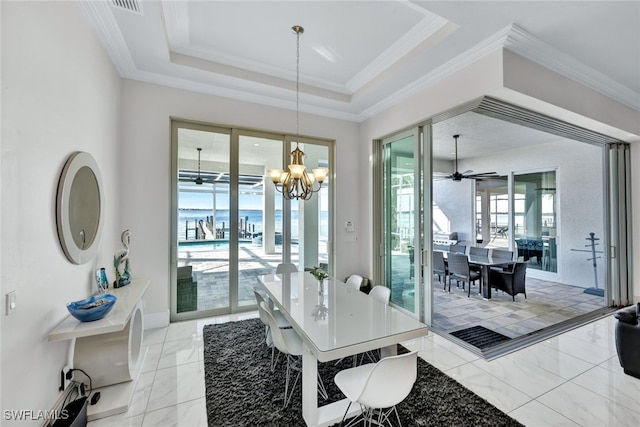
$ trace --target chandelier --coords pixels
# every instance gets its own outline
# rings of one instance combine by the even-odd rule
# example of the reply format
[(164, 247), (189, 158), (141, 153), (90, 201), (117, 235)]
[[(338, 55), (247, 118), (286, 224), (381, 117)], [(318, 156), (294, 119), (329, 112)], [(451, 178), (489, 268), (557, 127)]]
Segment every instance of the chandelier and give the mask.
[(292, 27), (292, 31), (296, 34), (297, 40), (296, 84), (296, 148), (290, 154), (291, 158), (288, 167), (288, 171), (277, 169), (269, 169), (267, 172), (275, 186), (276, 190), (282, 193), (284, 198), (288, 200), (309, 200), (314, 192), (318, 192), (327, 176), (328, 168), (317, 168), (312, 170), (312, 174), (307, 172), (304, 163), (305, 153), (299, 149), (298, 141), (299, 139), (299, 78), (300, 46), (299, 42), (300, 36), (304, 31), (303, 27), (297, 25)]

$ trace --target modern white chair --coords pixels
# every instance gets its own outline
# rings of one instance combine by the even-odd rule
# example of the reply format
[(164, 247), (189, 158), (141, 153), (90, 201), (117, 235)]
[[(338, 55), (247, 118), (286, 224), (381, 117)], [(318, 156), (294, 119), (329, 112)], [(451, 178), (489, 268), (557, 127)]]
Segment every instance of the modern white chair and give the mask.
[(356, 402), (360, 405), (362, 413), (349, 422), (347, 426), (354, 424), (362, 416), (367, 426), (373, 423), (378, 425), (391, 424), (390, 415), (395, 412), (398, 424), (401, 425), (400, 419), (395, 406), (404, 400), (409, 394), (417, 378), (417, 350), (409, 353), (385, 358), (376, 363), (372, 363), (346, 369), (337, 373), (334, 379), (335, 384), (350, 401), (342, 420), (343, 422), (352, 403)]
[(391, 292), (390, 288), (380, 285), (375, 285), (369, 293), (369, 296), (378, 300), (385, 304), (389, 304)]
[(346, 285), (351, 288), (359, 291), (361, 286), (364, 279), (362, 276), (356, 274), (352, 274), (348, 279), (347, 278)]
[[(380, 285), (375, 285), (369, 293), (369, 297), (373, 298), (387, 305), (389, 304), (391, 292), (390, 288)], [(364, 360), (365, 354), (371, 362), (376, 362), (381, 358), (372, 351), (367, 351), (364, 355), (363, 353), (360, 363), (361, 365)]]
[[(287, 365), (284, 396), (284, 407), (288, 406), (301, 373), (301, 358), (303, 350), (303, 345), (301, 340), (294, 329), (282, 329), (278, 328), (274, 317), (265, 302), (259, 303), (265, 312), (269, 324), (274, 345), (280, 352), (286, 355)], [(327, 394), (321, 378), (318, 372), (318, 391), (324, 399), (327, 399)], [(292, 371), (299, 371), (289, 393), (289, 385)]]
[[(266, 301), (260, 293), (255, 288), (254, 293), (258, 307), (259, 318), (265, 326), (265, 344), (272, 350), (270, 366), (271, 371), (274, 371), (278, 361), (279, 353), (275, 356), (275, 351), (276, 349), (274, 345), (268, 321), (267, 314), (262, 306), (263, 302), (266, 307), (269, 307)], [(273, 317), (275, 318), (279, 328), (291, 328), (290, 324), (284, 316), (278, 311), (273, 311)]]
[(298, 270), (295, 264), (291, 263), (281, 263), (277, 265), (276, 270), (276, 274), (292, 273), (297, 272), (298, 272)]

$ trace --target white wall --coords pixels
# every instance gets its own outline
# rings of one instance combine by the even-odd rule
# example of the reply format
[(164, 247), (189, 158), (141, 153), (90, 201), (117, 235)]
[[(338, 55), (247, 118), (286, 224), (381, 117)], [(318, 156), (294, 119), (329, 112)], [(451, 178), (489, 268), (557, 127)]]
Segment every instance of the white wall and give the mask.
[[(170, 220), (170, 116), (211, 123), (281, 132), (295, 132), (295, 112), (208, 95), (128, 80), (123, 80), (122, 136), (120, 157), (122, 182), (121, 193), (123, 226), (132, 230), (131, 258), (133, 275), (149, 277), (152, 283), (145, 297), (146, 312), (159, 321), (168, 321), (169, 300)], [(353, 196), (361, 193), (358, 167), (360, 152), (358, 137), (358, 124), (305, 114), (300, 115), (300, 134), (336, 140), (337, 160), (336, 170), (331, 172), (339, 184), (336, 197), (337, 211), (336, 223), (337, 238), (336, 275), (341, 278), (353, 271), (359, 263), (360, 243), (343, 243), (345, 235), (343, 224), (348, 220), (353, 220), (358, 237), (369, 232), (358, 221), (362, 199)]]
[(458, 241), (468, 246), (475, 243), (476, 239), (474, 232), (475, 228), (472, 221), (473, 204), (475, 201), (475, 188), (473, 180), (463, 180), (459, 182), (455, 182), (449, 179), (433, 182), (433, 200), (438, 206), (442, 212), (449, 220), (449, 229), (443, 231), (458, 232)]
[[(2, 1), (2, 162), (0, 186), (2, 207), (1, 234), (2, 342), (2, 409), (49, 410), (58, 397), (59, 371), (67, 363), (69, 342), (47, 342), (48, 333), (67, 316), (66, 303), (86, 297), (95, 292), (92, 271), (99, 266), (110, 267), (120, 237), (118, 185), (118, 166), (116, 157), (120, 80), (104, 51), (75, 2), (12, 2)], [(67, 261), (58, 240), (55, 215), (55, 204), (58, 179), (67, 157), (74, 151), (88, 151), (99, 163), (105, 190), (105, 225), (97, 256), (87, 264), (75, 265)], [(12, 290), (17, 291), (17, 310), (10, 316), (4, 318), (4, 294)], [(39, 425), (38, 421), (13, 423), (3, 419), (2, 425)]]

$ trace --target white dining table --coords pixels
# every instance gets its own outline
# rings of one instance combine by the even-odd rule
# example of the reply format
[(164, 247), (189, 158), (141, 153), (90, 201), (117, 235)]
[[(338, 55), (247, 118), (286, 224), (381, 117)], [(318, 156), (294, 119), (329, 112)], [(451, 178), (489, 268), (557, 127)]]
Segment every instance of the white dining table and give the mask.
[[(349, 403), (348, 399), (318, 407), (317, 390), (317, 362), (327, 362), (371, 350), (380, 349), (383, 357), (397, 354), (397, 343), (428, 335), (428, 326), (401, 311), (370, 297), (366, 294), (348, 287), (344, 282), (334, 279), (326, 279), (322, 285), (308, 272), (298, 272), (258, 276), (258, 282), (267, 293), (274, 304), (288, 320), (303, 342), (302, 369), (302, 406), (304, 422), (309, 426), (323, 426), (332, 424), (341, 420)], [(359, 405), (351, 405), (349, 416), (357, 414), (359, 410)]]

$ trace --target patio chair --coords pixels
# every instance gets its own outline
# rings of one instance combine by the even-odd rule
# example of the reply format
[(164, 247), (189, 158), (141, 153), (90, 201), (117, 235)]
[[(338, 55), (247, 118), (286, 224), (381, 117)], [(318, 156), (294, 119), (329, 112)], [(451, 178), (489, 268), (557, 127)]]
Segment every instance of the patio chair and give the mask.
[(461, 280), (463, 283), (463, 291), (465, 282), (469, 282), (468, 291), (468, 297), (470, 297), (470, 292), (472, 283), (481, 278), (480, 273), (470, 269), (469, 265), (469, 261), (466, 255), (454, 253), (450, 253), (448, 256), (449, 284), (449, 293), (451, 286), (451, 282), (454, 278), (458, 284)]
[(432, 256), (433, 254), (433, 273), (438, 276), (438, 280), (442, 282), (442, 277), (445, 277), (443, 282), (444, 286), (443, 291), (446, 291), (446, 278), (448, 274), (448, 269), (444, 259), (444, 254), (439, 251), (433, 251)]
[(489, 273), (489, 286), (507, 293), (512, 296), (513, 301), (515, 301), (515, 294), (523, 293), (526, 300), (526, 289), (525, 285), (527, 262), (516, 262), (511, 265), (511, 268), (505, 268), (501, 270), (495, 269), (491, 269)]

